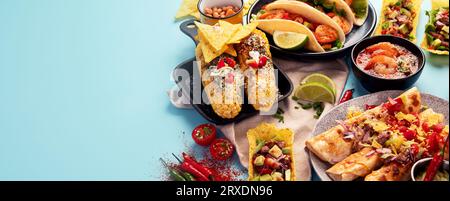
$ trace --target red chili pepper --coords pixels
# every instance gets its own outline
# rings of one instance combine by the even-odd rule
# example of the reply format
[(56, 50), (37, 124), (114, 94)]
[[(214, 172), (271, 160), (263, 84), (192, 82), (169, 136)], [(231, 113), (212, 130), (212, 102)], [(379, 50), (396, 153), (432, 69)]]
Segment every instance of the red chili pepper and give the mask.
[(339, 104), (341, 104), (350, 100), (354, 97), (353, 96), (354, 89), (349, 89), (351, 90), (347, 90), (344, 94), (342, 98), (343, 99), (341, 99)]
[(199, 180), (197, 181), (209, 181), (208, 177), (203, 174), (203, 173), (198, 170), (193, 166), (185, 161), (181, 165), (181, 169), (191, 174)]
[(213, 178), (213, 172), (208, 168), (204, 166), (199, 163), (192, 157), (185, 153), (182, 153), (184, 161), (188, 163), (207, 177), (211, 179)]
[(425, 176), (424, 181), (432, 181), (436, 175), (443, 162), (444, 158), (444, 151), (442, 150), (434, 155), (432, 160), (429, 165)]

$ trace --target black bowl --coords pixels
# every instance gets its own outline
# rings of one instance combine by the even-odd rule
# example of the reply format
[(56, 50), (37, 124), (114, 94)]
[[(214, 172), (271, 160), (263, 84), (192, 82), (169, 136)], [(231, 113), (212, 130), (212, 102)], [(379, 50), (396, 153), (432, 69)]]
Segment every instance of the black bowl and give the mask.
[[(424, 68), (426, 62), (426, 58), (424, 52), (418, 46), (411, 42), (405, 39), (397, 37), (385, 35), (381, 35), (368, 38), (363, 40), (354, 46), (351, 53), (352, 63), (352, 68), (354, 73), (357, 78), (361, 83), (364, 88), (370, 92), (374, 92), (388, 90), (405, 90), (409, 88), (416, 83), (420, 76)], [(376, 44), (381, 42), (389, 42), (403, 47), (411, 51), (414, 55), (418, 57), (419, 63), (419, 67), (417, 71), (413, 74), (409, 75), (408, 77), (396, 79), (389, 79), (377, 77), (369, 74), (365, 72), (357, 66), (356, 59), (359, 53), (369, 46)]]

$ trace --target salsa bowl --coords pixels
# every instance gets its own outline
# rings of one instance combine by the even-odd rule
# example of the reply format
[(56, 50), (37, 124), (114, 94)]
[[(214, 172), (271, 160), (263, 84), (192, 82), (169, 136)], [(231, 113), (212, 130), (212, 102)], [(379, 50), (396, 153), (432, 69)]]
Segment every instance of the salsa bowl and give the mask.
[[(354, 46), (351, 53), (352, 64), (352, 68), (354, 73), (356, 77), (361, 83), (364, 88), (370, 92), (375, 92), (387, 90), (404, 90), (410, 88), (419, 78), (424, 68), (426, 61), (425, 55), (421, 49), (416, 45), (408, 40), (393, 36), (382, 35), (368, 38), (363, 40)], [(417, 66), (414, 72), (412, 72), (406, 76), (402, 77), (394, 78), (389, 78), (372, 74), (365, 70), (361, 67), (358, 60), (358, 56), (369, 47), (383, 42), (387, 42), (393, 45), (404, 49), (417, 58), (416, 62)]]

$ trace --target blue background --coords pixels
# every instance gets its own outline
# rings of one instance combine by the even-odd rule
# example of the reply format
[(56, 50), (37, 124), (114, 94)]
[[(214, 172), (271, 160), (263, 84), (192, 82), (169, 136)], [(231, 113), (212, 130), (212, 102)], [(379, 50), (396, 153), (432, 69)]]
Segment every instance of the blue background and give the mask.
[[(206, 122), (195, 111), (176, 109), (170, 105), (166, 92), (174, 85), (170, 78), (171, 70), (179, 63), (194, 56), (194, 43), (181, 33), (173, 19), (180, 2), (176, 0), (161, 1), (137, 0), (0, 0), (0, 180), (159, 180), (164, 172), (158, 161), (159, 157), (169, 157), (170, 152), (179, 153), (195, 146), (189, 138), (190, 131), (198, 124)], [(417, 85), (422, 91), (433, 94), (448, 100), (449, 92), (448, 56), (429, 56), (428, 63)], [(366, 94), (352, 74), (346, 88), (357, 88), (356, 95)], [(422, 10), (419, 31), (420, 43), (427, 18)], [(372, 1), (379, 11), (382, 1)], [(429, 2), (425, 1), (423, 8), (428, 10)]]

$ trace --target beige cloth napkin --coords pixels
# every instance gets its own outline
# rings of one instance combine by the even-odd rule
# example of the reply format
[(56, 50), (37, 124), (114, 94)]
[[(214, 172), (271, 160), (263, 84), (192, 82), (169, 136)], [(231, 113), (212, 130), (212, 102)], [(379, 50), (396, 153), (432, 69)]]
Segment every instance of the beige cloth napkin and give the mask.
[[(279, 104), (279, 107), (285, 111), (284, 116), (284, 123), (280, 123), (272, 116), (264, 116), (258, 115), (244, 120), (240, 122), (218, 127), (230, 141), (234, 144), (241, 163), (244, 167), (248, 168), (248, 143), (246, 135), (247, 130), (254, 128), (263, 122), (274, 123), (280, 128), (290, 128), (295, 134), (294, 145), (297, 181), (309, 181), (311, 178), (311, 169), (308, 156), (305, 147), (305, 142), (312, 132), (317, 121), (314, 117), (314, 110), (295, 109), (298, 104), (290, 97)], [(348, 76), (348, 68), (343, 60), (335, 60), (310, 63), (284, 59), (274, 58), (274, 63), (286, 73), (291, 80), (294, 86), (298, 86), (303, 78), (313, 73), (322, 73), (330, 77), (336, 83), (337, 91), (337, 100), (341, 95), (343, 90)], [(175, 91), (169, 91), (168, 94), (172, 102), (176, 107), (183, 108), (187, 108), (188, 106), (181, 104), (180, 98)], [(334, 106), (327, 103), (323, 115)]]

